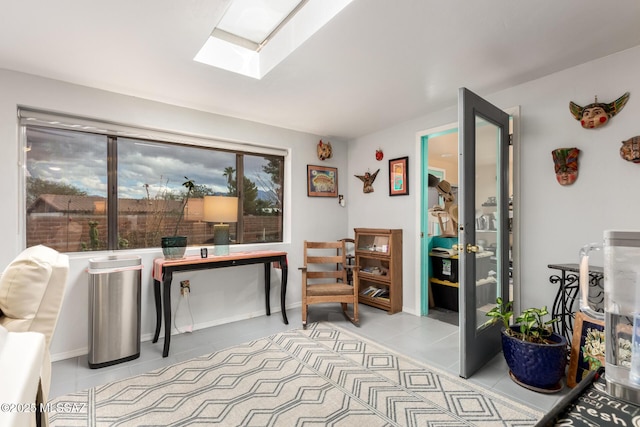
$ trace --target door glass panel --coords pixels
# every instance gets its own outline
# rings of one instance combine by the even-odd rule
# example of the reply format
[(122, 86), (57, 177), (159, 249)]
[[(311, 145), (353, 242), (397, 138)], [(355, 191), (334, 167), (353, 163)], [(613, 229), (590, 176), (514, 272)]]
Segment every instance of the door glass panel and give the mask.
[(476, 116), (476, 140), (475, 157), (476, 161), (475, 198), (475, 239), (477, 250), (475, 254), (475, 264), (477, 327), (482, 329), (490, 320), (485, 314), (494, 306), (497, 296), (501, 294), (501, 283), (497, 273), (500, 250), (500, 235), (501, 231), (499, 214), (500, 180), (499, 166), (500, 128)]

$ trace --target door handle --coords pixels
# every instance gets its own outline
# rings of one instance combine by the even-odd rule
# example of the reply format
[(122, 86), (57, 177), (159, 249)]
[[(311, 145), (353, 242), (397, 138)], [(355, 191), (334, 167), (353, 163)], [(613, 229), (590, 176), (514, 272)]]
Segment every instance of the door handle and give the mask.
[(467, 253), (476, 253), (479, 251), (479, 247), (475, 245), (467, 244), (466, 250), (467, 248)]

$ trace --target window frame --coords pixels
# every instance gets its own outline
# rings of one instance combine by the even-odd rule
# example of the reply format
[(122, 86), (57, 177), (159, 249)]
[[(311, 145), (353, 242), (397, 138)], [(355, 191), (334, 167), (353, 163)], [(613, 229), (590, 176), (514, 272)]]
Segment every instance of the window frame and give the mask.
[[(180, 132), (154, 129), (122, 124), (70, 115), (53, 113), (46, 111), (22, 107), (18, 107), (18, 136), (20, 148), (19, 161), (21, 166), (19, 215), (21, 226), (23, 247), (27, 246), (27, 208), (26, 204), (27, 190), (27, 143), (26, 128), (32, 126), (106, 135), (108, 143), (108, 173), (107, 189), (108, 211), (107, 217), (108, 225), (108, 241), (106, 251), (128, 251), (158, 249), (161, 245), (151, 247), (124, 249), (118, 249), (118, 205), (112, 201), (118, 199), (117, 166), (117, 137), (148, 141), (157, 143), (230, 152), (236, 155), (236, 168), (245, 155), (282, 158), (282, 172), (281, 189), (282, 197), (281, 240), (271, 242), (254, 242), (244, 243), (242, 237), (236, 244), (244, 246), (258, 244), (283, 244), (289, 240), (289, 217), (288, 210), (291, 206), (288, 199), (290, 182), (289, 176), (291, 156), (291, 149), (265, 145), (252, 142), (214, 138)], [(241, 214), (238, 220), (238, 229), (243, 231), (243, 219)], [(114, 187), (116, 192), (115, 197), (111, 192)], [(67, 253), (83, 253), (75, 250)]]

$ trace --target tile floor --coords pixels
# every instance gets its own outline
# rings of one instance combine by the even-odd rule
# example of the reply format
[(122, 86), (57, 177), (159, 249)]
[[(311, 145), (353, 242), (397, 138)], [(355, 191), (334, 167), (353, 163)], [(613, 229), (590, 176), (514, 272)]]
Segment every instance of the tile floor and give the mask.
[[(248, 341), (286, 330), (301, 327), (301, 308), (287, 310), (289, 325), (284, 324), (280, 313), (255, 318), (172, 336), (170, 354), (166, 359), (162, 357), (162, 338), (155, 345), (149, 341), (141, 343), (141, 356), (135, 360), (99, 369), (89, 369), (86, 355), (53, 363), (50, 398), (139, 374)], [(381, 310), (360, 304), (361, 317), (360, 328), (356, 327), (344, 318), (337, 304), (311, 306), (309, 313), (309, 321), (329, 321), (353, 331), (361, 335), (415, 359), (458, 375), (458, 327), (433, 318), (419, 317), (405, 313), (388, 314)], [(500, 353), (492, 361), (469, 380), (531, 407), (546, 412), (560, 399), (569, 392), (568, 387), (556, 394), (542, 394), (527, 390), (517, 385), (510, 379), (504, 359)]]

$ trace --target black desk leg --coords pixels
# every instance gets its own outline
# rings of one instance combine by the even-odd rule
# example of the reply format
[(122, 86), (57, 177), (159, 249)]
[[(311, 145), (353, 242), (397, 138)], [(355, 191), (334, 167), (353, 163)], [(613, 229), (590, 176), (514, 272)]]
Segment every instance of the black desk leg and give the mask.
[(288, 265), (286, 256), (282, 256), (280, 263), (282, 272), (281, 285), (281, 309), (284, 323), (287, 324), (289, 323), (286, 314), (285, 304), (286, 296), (286, 292), (288, 273)]
[(266, 262), (264, 263), (265, 285), (265, 297), (266, 311), (266, 315), (270, 316), (270, 290), (271, 268), (271, 262)]
[(160, 332), (162, 319), (161, 302), (161, 285), (159, 281), (154, 279), (154, 291), (156, 314), (156, 327), (154, 337), (152, 343), (156, 343), (158, 340)]
[(163, 352), (163, 357), (167, 357), (169, 353), (170, 342), (171, 334), (171, 298), (170, 291), (172, 279), (172, 272), (166, 270), (163, 274), (163, 295), (165, 327), (164, 347)]

